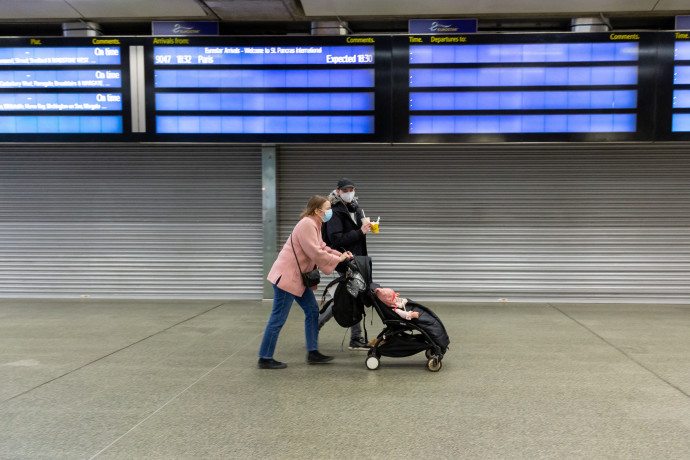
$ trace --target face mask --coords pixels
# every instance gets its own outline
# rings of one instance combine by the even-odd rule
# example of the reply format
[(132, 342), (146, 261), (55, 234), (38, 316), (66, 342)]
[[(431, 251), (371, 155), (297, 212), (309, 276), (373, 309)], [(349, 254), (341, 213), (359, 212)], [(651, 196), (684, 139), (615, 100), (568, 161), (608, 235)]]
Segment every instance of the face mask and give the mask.
[(343, 201), (347, 203), (350, 203), (354, 199), (355, 193), (354, 191), (351, 192), (343, 193), (340, 195)]
[(325, 210), (325, 215), (323, 216), (321, 216), (322, 221), (324, 222), (328, 222), (331, 218), (333, 213), (332, 209), (327, 209), (329, 210)]

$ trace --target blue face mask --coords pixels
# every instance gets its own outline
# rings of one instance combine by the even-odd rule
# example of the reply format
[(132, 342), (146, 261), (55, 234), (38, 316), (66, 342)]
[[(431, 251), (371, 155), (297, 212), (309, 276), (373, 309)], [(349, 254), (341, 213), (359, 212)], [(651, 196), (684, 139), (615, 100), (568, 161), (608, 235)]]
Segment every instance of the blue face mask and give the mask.
[(321, 217), (322, 221), (324, 222), (328, 222), (331, 218), (333, 213), (332, 209), (327, 209), (329, 210), (325, 210), (325, 215)]

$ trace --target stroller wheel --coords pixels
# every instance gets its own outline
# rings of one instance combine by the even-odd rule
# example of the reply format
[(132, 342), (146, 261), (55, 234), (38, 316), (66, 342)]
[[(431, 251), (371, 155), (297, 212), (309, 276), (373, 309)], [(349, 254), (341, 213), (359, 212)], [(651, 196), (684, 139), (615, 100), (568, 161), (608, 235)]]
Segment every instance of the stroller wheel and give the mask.
[(433, 349), (431, 348), (429, 348), (425, 350), (425, 355), (427, 359), (431, 359), (433, 356)]
[(430, 372), (437, 372), (441, 369), (442, 365), (442, 362), (436, 358), (432, 358), (428, 360), (427, 366)]
[(378, 358), (375, 356), (368, 356), (365, 362), (366, 366), (369, 370), (376, 370), (379, 366), (380, 362)]

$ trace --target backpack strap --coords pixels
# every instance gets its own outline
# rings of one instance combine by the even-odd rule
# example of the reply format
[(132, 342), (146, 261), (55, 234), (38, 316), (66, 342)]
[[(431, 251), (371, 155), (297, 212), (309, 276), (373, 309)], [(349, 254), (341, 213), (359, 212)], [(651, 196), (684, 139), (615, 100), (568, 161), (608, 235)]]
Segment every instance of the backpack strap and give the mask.
[(346, 274), (342, 274), (344, 275), (341, 275), (337, 278), (331, 281), (326, 287), (323, 292), (321, 300), (321, 301), (322, 306), (325, 301), (325, 298), (326, 294), (331, 287), (336, 284), (346, 279)]

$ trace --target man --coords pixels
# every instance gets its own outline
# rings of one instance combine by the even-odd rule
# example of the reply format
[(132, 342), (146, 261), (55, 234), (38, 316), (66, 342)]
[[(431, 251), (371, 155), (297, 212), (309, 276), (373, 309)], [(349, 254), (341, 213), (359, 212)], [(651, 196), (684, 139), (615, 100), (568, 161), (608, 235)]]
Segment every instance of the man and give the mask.
[[(346, 177), (338, 181), (336, 189), (327, 197), (331, 203), (333, 214), (331, 218), (325, 225), (325, 229), (322, 233), (324, 239), (330, 247), (339, 251), (349, 251), (356, 256), (368, 256), (366, 244), (366, 234), (371, 228), (371, 224), (361, 222), (364, 215), (355, 197), (355, 183)], [(353, 350), (369, 350), (369, 346), (363, 338), (361, 326), (357, 324), (351, 327), (351, 339), (348, 349)], [(332, 304), (319, 317), (319, 328), (333, 317)], [(336, 270), (341, 274), (347, 270), (340, 265)]]

